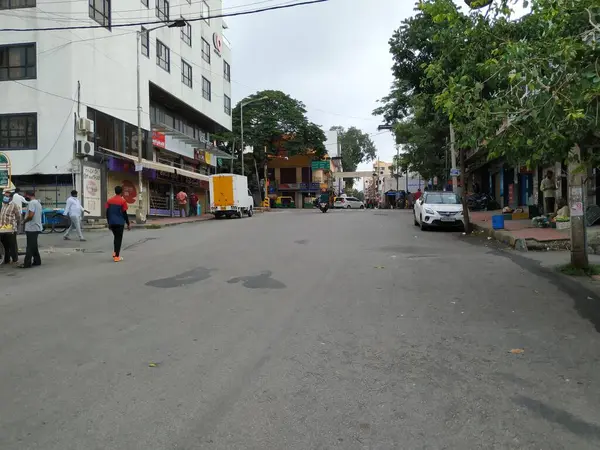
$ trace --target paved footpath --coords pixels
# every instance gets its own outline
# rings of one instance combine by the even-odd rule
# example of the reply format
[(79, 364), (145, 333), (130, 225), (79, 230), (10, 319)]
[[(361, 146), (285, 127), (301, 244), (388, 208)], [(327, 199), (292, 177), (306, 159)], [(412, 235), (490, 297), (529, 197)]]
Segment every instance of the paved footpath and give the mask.
[(457, 233), (418, 231), (406, 211), (289, 211), (240, 219), (126, 233), (123, 264), (110, 262), (110, 247), (91, 252), (51, 255), (54, 263), (26, 271), (0, 267), (0, 450), (110, 450), (241, 449), (271, 450), (342, 449), (599, 449), (600, 443), (599, 298), (582, 287), (569, 284), (534, 263)]

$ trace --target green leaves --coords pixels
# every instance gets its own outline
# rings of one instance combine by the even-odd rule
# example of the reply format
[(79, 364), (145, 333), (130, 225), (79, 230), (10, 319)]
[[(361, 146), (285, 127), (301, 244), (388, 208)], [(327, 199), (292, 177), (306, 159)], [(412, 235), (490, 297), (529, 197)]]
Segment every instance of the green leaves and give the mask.
[[(342, 166), (344, 171), (349, 172), (356, 171), (358, 164), (375, 159), (377, 151), (375, 146), (369, 135), (354, 127), (346, 128), (339, 126), (333, 126), (330, 131), (338, 131), (338, 141), (341, 147)], [(347, 187), (351, 189), (354, 180), (346, 180)]]

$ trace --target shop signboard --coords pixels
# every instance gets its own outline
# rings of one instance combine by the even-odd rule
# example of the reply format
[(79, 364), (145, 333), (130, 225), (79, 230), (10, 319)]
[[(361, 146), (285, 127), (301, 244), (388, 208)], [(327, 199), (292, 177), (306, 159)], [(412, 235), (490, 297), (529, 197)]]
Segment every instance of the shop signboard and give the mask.
[(123, 192), (123, 197), (127, 202), (129, 204), (133, 204), (136, 202), (138, 193), (137, 192), (136, 186), (131, 181), (127, 180), (123, 180), (122, 184)]
[(101, 199), (102, 185), (101, 170), (102, 169), (90, 166), (83, 166), (83, 187), (84, 191), (83, 196), (83, 207), (89, 212), (92, 217), (101, 217), (102, 213), (102, 204)]
[(311, 166), (312, 170), (330, 170), (330, 161), (312, 161)]
[(0, 188), (10, 188), (11, 184), (11, 163), (9, 158), (5, 153), (0, 153)]
[(152, 143), (154, 147), (156, 147), (164, 149), (166, 148), (166, 139), (165, 134), (162, 133), (157, 131), (153, 131), (152, 134)]

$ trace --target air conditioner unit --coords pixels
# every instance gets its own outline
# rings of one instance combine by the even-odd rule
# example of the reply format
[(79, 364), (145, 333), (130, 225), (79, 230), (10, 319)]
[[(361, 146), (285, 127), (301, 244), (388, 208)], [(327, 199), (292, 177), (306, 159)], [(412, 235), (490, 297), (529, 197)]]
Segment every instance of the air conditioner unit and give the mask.
[(93, 121), (90, 120), (85, 118), (79, 118), (78, 123), (78, 129), (79, 133), (84, 134), (86, 134), (94, 131), (93, 128)]
[(94, 143), (90, 142), (86, 140), (78, 140), (77, 143), (76, 153), (77, 155), (82, 157), (89, 156), (93, 156), (94, 154)]

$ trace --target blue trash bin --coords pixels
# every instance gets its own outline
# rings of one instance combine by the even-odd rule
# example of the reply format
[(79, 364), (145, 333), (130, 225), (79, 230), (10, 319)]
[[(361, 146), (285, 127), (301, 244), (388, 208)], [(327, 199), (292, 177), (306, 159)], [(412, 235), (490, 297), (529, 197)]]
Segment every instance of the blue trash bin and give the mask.
[(504, 229), (504, 216), (502, 215), (496, 215), (492, 216), (492, 228), (495, 230), (499, 230)]

